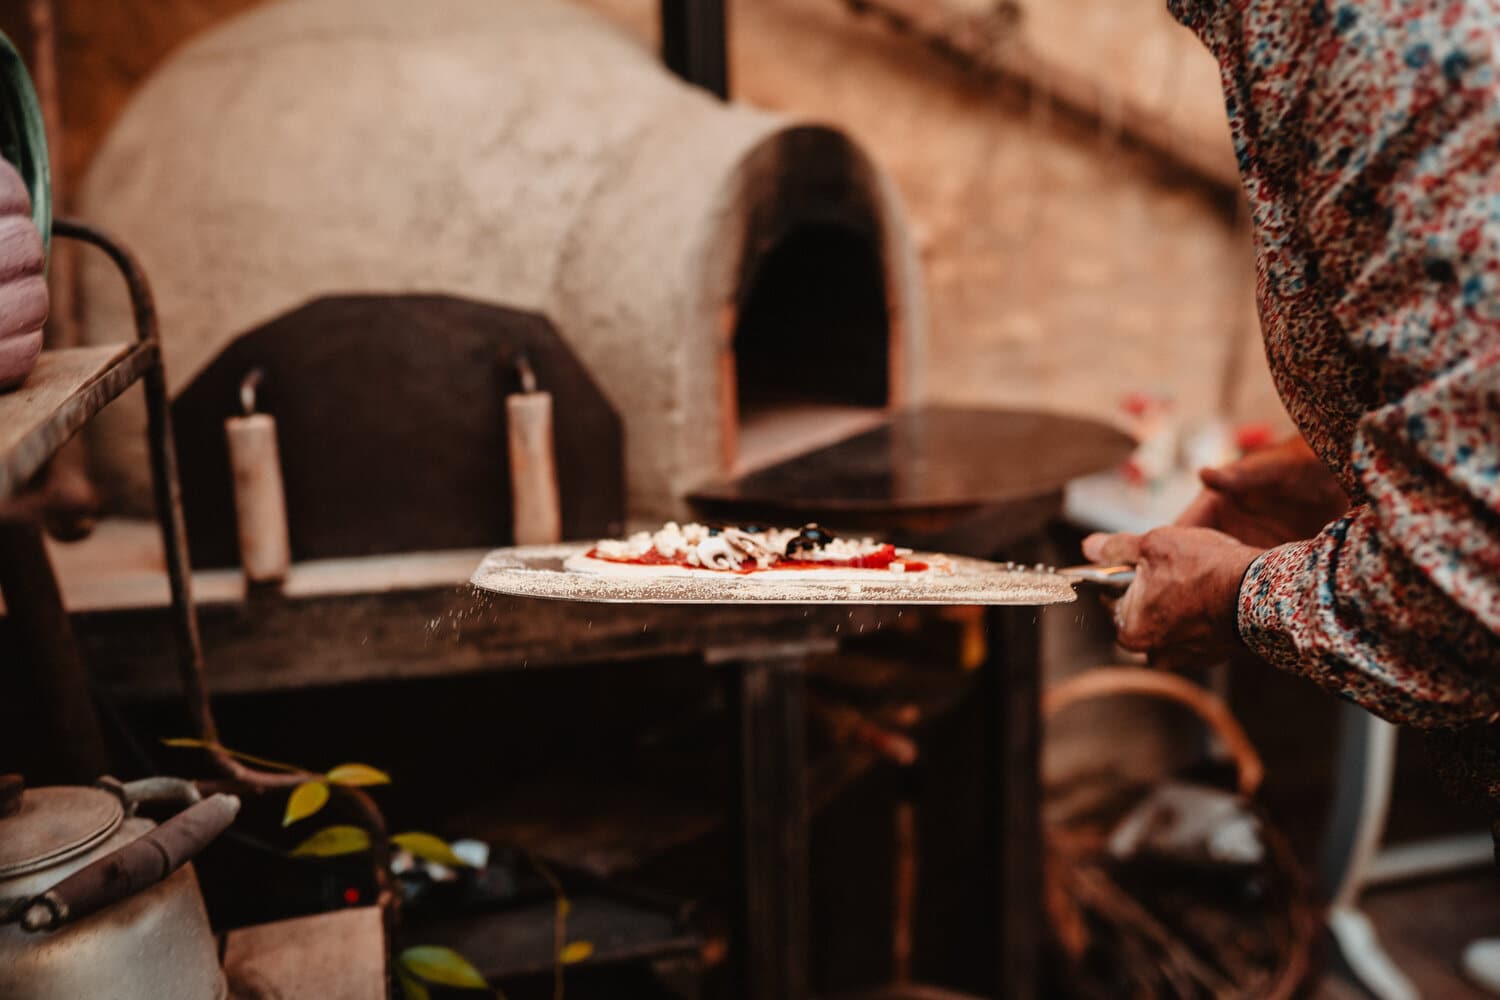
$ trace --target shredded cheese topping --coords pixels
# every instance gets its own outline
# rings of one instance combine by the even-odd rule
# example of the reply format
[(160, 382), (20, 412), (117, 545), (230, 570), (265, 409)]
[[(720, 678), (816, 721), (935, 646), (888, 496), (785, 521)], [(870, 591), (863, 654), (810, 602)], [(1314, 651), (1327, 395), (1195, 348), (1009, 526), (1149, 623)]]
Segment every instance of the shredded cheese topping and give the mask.
[[(673, 520), (655, 532), (637, 532), (624, 539), (600, 541), (594, 550), (600, 558), (630, 562), (642, 561), (652, 555), (666, 562), (679, 562), (696, 567), (731, 570), (755, 568), (767, 569), (786, 559), (787, 544), (803, 533), (798, 529), (776, 528), (753, 532), (731, 527), (715, 530), (696, 522), (680, 525)], [(797, 562), (847, 562), (879, 552), (885, 546), (871, 538), (830, 538), (820, 544), (799, 548), (791, 558)], [(888, 566), (891, 572), (904, 572), (906, 567), (898, 561)], [(910, 555), (910, 549), (896, 549), (897, 556)]]

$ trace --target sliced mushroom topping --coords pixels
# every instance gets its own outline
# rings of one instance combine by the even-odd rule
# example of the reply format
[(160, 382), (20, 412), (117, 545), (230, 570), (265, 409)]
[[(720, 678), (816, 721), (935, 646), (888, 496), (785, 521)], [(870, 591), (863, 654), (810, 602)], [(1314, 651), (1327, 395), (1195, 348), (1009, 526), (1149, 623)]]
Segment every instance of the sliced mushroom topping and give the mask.
[(715, 569), (737, 569), (746, 557), (731, 545), (723, 533), (706, 538), (698, 544), (695, 551), (701, 565)]
[(732, 548), (741, 553), (748, 558), (758, 562), (767, 561), (771, 553), (762, 539), (742, 529), (736, 528), (725, 528), (722, 532), (720, 537), (724, 538)]

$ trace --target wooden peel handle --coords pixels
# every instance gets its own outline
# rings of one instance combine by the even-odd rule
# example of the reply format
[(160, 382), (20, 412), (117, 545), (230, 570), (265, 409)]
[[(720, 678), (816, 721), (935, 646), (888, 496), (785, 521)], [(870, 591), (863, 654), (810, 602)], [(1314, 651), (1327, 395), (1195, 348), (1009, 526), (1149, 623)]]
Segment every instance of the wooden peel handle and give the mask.
[(258, 584), (285, 579), (290, 565), (289, 533), (275, 422), (271, 415), (254, 413), (230, 418), (225, 423), (229, 457), (232, 470), (239, 545), (243, 570), (247, 579)]
[(561, 540), (561, 511), (554, 448), (552, 395), (546, 392), (533, 391), (514, 394), (507, 397), (508, 443), (511, 484), (514, 543), (518, 545), (552, 544)]

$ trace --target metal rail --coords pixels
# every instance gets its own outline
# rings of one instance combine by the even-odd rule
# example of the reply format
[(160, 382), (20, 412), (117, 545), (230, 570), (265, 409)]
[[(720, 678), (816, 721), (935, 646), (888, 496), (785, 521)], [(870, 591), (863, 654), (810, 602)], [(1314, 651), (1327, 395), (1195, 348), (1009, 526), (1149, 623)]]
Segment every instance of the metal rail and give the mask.
[[(199, 738), (211, 745), (206, 749), (218, 770), (239, 785), (258, 791), (292, 787), (312, 776), (297, 772), (269, 772), (246, 766), (221, 750), (206, 682), (202, 640), (192, 590), (192, 575), (169, 398), (161, 355), (156, 309), (149, 284), (134, 254), (105, 232), (75, 220), (59, 219), (53, 224), (55, 234), (87, 243), (103, 251), (121, 273), (129, 293), (137, 341), (152, 351), (153, 362), (142, 375), (148, 415), (148, 438), (155, 505), (162, 532), (170, 587), (178, 680)], [(349, 797), (357, 804), (372, 834), (372, 858), (381, 907), (389, 925), (395, 921), (397, 898), (390, 884), (389, 853), (384, 818), (374, 801), (360, 789), (348, 788)]]
[(85, 242), (103, 251), (120, 272), (127, 286), (138, 343), (155, 348), (158, 360), (143, 375), (148, 421), (148, 437), (154, 498), (163, 538), (171, 595), (179, 681), (201, 739), (217, 741), (217, 732), (204, 679), (204, 657), (192, 593), (191, 570), (164, 367), (160, 362), (160, 345), (156, 311), (150, 286), (133, 254), (101, 230), (73, 220), (58, 219), (53, 228), (57, 235)]

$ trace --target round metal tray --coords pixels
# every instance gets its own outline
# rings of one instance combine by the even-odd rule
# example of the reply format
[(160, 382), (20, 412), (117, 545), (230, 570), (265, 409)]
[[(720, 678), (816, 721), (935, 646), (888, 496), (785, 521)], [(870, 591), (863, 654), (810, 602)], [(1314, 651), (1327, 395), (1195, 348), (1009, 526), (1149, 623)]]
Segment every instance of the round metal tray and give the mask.
[[(651, 578), (598, 576), (564, 569), (565, 560), (592, 547), (592, 543), (504, 548), (488, 553), (470, 580), (478, 588), (513, 596), (600, 603), (695, 604), (730, 604), (1007, 605), (1040, 606), (1074, 601), (1071, 582), (1054, 572), (944, 555), (954, 571), (898, 574), (858, 581), (818, 579), (816, 570), (806, 571), (806, 579), (778, 579), (704, 571), (700, 575)], [(930, 558), (925, 553), (915, 553), (913, 559)]]

